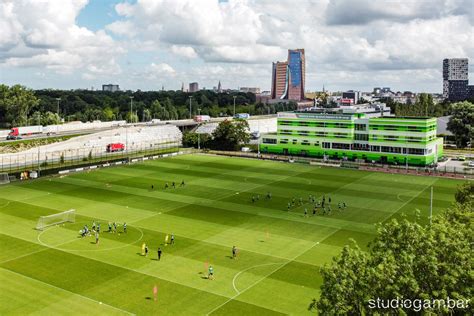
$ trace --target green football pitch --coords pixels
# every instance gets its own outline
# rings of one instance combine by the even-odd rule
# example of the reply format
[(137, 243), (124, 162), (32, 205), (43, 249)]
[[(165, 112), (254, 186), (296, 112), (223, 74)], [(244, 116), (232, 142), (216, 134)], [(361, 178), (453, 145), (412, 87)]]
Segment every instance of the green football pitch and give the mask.
[[(12, 184), (0, 187), (0, 315), (46, 314), (51, 315), (97, 314), (230, 315), (305, 314), (312, 299), (318, 297), (321, 283), (319, 268), (340, 252), (342, 247), (355, 239), (363, 250), (374, 236), (375, 224), (403, 216), (413, 219), (417, 211), (420, 215), (419, 221), (428, 222), (430, 198), (430, 186), (434, 188), (433, 213), (437, 213), (451, 205), (459, 181), (432, 177), (397, 175), (267, 161), (206, 155), (185, 155), (137, 164)], [(76, 208), (76, 221), (39, 231), (35, 229), (39, 217), (63, 211)], [(312, 216), (309, 194), (321, 198), (323, 194), (331, 200), (332, 214)], [(94, 236), (81, 238), (78, 232), (86, 224), (90, 227), (94, 220), (101, 223), (100, 243), (96, 245)], [(120, 223), (117, 233), (106, 232), (109, 221)], [(176, 236), (174, 245), (165, 245), (166, 234)], [(214, 280), (207, 279), (207, 266), (214, 267)], [(148, 257), (141, 255), (143, 242), (149, 246)], [(235, 245), (238, 249), (237, 259), (232, 259), (231, 248)], [(157, 260), (158, 246), (164, 251), (161, 260)], [(297, 203), (288, 210), (287, 205), (294, 197)], [(346, 209), (337, 210), (340, 202), (346, 203)], [(153, 290), (156, 285), (158, 291), (155, 302)], [(123, 233), (123, 222), (128, 226), (127, 233)], [(176, 189), (171, 187), (173, 180), (177, 183)], [(252, 196), (261, 198), (252, 203)], [(310, 216), (303, 216), (306, 207)], [(272, 199), (265, 198), (269, 191)], [(170, 188), (163, 189), (167, 181)]]

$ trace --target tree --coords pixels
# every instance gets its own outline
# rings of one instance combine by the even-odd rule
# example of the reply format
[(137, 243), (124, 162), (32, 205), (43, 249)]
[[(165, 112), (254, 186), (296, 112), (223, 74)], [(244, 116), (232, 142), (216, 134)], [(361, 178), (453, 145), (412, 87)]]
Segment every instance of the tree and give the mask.
[[(418, 222), (410, 222), (405, 219), (400, 222), (394, 220), (378, 227), (376, 237), (365, 253), (357, 247), (345, 247), (340, 255), (333, 259), (332, 263), (323, 267), (321, 273), (323, 280), (320, 298), (317, 305), (320, 313), (325, 315), (392, 314), (413, 313), (413, 309), (401, 306), (384, 309), (376, 305), (376, 299), (389, 300), (400, 298), (413, 300), (450, 299), (466, 301), (472, 299), (474, 279), (472, 255), (472, 245), (474, 241), (472, 202), (472, 195), (463, 194), (466, 198), (462, 204), (457, 204), (434, 218), (432, 225), (423, 225)], [(438, 314), (473, 314), (474, 309), (470, 303), (468, 309), (455, 309), (450, 311), (444, 306), (438, 306), (428, 311)]]
[(55, 125), (60, 123), (60, 118), (58, 114), (57, 113), (53, 113), (48, 111), (42, 115), (41, 116), (41, 125)]
[(138, 122), (138, 115), (137, 117), (136, 113), (132, 113), (128, 112), (126, 115), (126, 118), (127, 122), (135, 123)]
[(214, 131), (212, 135), (211, 147), (215, 149), (224, 150), (236, 150), (240, 144), (248, 142), (250, 138), (249, 133), (249, 126), (247, 120), (238, 120), (230, 121), (226, 120), (221, 122), (220, 122), (218, 126)]
[(144, 110), (143, 108), (143, 121), (147, 122), (150, 121), (151, 121), (151, 115), (150, 110), (145, 108)]
[(204, 148), (209, 148), (210, 135), (206, 134), (202, 134), (198, 135), (197, 133), (185, 133), (184, 132), (182, 141), (183, 143), (183, 147), (188, 147), (199, 148), (197, 147)]
[(468, 142), (472, 141), (474, 134), (474, 104), (467, 101), (456, 103), (452, 105), (452, 115), (447, 125), (447, 129), (452, 132), (455, 138), (456, 144), (459, 148), (463, 148), (467, 146)]
[[(130, 96), (133, 96), (133, 110), (139, 115), (138, 119), (147, 121), (149, 117), (146, 110), (150, 110), (151, 118), (159, 118), (164, 120), (189, 118), (189, 99), (190, 93), (179, 91), (125, 91), (111, 92), (83, 90), (56, 90), (50, 89), (34, 91), (34, 95), (39, 99), (39, 103), (30, 105), (26, 111), (21, 112), (16, 102), (4, 101), (12, 99), (9, 95), (6, 99), (2, 97), (10, 94), (13, 87), (0, 86), (0, 107), (0, 125), (9, 126), (13, 124), (21, 123), (20, 120), (30, 120), (31, 113), (38, 112), (43, 116), (47, 112), (56, 112), (57, 106), (56, 98), (61, 98), (60, 109), (61, 115), (69, 121), (74, 120), (86, 121), (97, 120), (125, 119), (130, 116)], [(232, 92), (218, 93), (207, 90), (202, 90), (192, 94), (192, 114), (197, 114), (197, 109), (201, 108), (201, 113), (216, 116), (233, 113), (233, 97), (236, 96), (236, 105), (240, 111), (253, 115), (259, 113), (268, 113), (268, 109), (261, 107), (254, 107), (255, 101), (255, 95), (251, 93)]]
[(102, 116), (101, 116), (104, 121), (110, 121), (114, 120), (115, 116), (113, 109), (109, 107), (107, 107), (102, 110)]
[(28, 116), (31, 110), (39, 104), (39, 101), (32, 90), (20, 85), (15, 85), (11, 87), (4, 85), (0, 85), (0, 113), (5, 112), (4, 122), (14, 126), (21, 126), (28, 125)]
[(471, 182), (467, 182), (459, 186), (457, 191), (455, 195), (455, 199), (457, 203), (464, 204), (474, 200), (474, 184), (471, 180)]

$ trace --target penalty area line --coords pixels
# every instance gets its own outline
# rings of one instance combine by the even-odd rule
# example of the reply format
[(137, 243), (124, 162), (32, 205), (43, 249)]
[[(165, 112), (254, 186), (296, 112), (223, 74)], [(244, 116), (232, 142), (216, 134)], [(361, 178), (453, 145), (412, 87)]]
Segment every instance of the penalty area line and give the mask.
[(234, 290), (238, 293), (236, 294), (240, 294), (240, 292), (237, 288), (235, 284), (236, 279), (243, 273), (249, 270), (259, 267), (271, 265), (284, 264), (282, 263), (264, 263), (266, 264), (261, 264), (252, 266), (245, 269), (237, 273), (234, 277), (232, 282)]
[[(298, 257), (304, 254), (312, 249), (330, 236), (340, 230), (338, 229), (337, 229), (326, 236), (319, 241), (314, 243), (312, 246), (306, 249), (302, 252), (298, 254), (291, 259), (283, 263), (278, 263), (281, 265), (275, 269), (270, 273), (266, 275), (259, 279), (255, 282), (236, 294), (226, 300), (226, 301), (212, 309), (212, 310), (206, 313), (206, 315), (210, 315), (211, 314), (222, 307), (242, 294), (259, 283), (267, 278), (274, 273), (278, 271), (290, 263), (295, 261)], [(278, 264), (276, 263), (271, 263), (274, 264)]]

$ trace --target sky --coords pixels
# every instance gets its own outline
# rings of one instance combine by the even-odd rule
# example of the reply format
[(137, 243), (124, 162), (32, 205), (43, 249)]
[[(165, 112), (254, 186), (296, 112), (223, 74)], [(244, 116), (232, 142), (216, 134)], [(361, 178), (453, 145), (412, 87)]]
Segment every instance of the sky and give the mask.
[(321, 90), (323, 86), (330, 91), (358, 90), (370, 91), (375, 87), (390, 87), (395, 91), (406, 91), (442, 93), (442, 59), (465, 57), (470, 59), (470, 80), (474, 85), (474, 0), (21, 0), (0, 0), (0, 83), (9, 85), (21, 84), (34, 89), (100, 89), (103, 84), (119, 84), (122, 90), (142, 90), (179, 89), (183, 83), (198, 82), (200, 87), (213, 88), (220, 80), (223, 88), (259, 87), (263, 90), (270, 90), (272, 61), (286, 61), (288, 48), (304, 48), (306, 57), (306, 91)]

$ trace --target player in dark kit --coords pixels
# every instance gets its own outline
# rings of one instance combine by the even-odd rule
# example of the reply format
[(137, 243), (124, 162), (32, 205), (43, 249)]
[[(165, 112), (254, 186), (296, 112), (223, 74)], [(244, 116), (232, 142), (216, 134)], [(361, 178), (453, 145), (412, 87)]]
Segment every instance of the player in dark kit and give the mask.
[(160, 261), (162, 252), (161, 248), (159, 247), (157, 251), (158, 255), (158, 261)]

